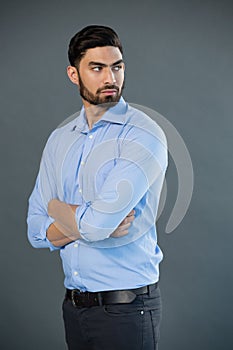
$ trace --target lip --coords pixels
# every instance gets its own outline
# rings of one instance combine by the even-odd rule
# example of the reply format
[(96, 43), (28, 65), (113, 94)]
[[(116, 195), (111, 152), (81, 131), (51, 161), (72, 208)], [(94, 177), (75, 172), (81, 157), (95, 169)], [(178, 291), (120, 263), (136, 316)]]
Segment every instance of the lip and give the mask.
[(106, 90), (102, 90), (101, 93), (103, 93), (107, 95), (112, 95), (117, 93), (117, 90), (113, 89), (108, 89)]

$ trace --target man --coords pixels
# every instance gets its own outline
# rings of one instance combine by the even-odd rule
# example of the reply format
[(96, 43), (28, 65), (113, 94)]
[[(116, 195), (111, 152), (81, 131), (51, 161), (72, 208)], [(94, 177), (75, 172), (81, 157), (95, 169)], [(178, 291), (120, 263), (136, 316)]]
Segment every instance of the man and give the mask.
[(80, 114), (70, 122), (54, 131), (50, 136), (43, 153), (39, 172), (34, 189), (29, 199), (28, 224), (28, 237), (34, 247), (47, 247), (51, 250), (59, 249), (64, 268), (66, 293), (63, 305), (63, 313), (66, 335), (66, 340), (69, 349), (122, 350), (155, 349), (158, 343), (161, 314), (161, 299), (158, 285), (159, 275), (159, 264), (162, 259), (162, 253), (158, 245), (155, 223), (160, 194), (167, 166), (166, 138), (158, 125), (142, 112), (128, 105), (121, 96), (124, 84), (124, 74), (125, 68), (121, 43), (116, 33), (109, 27), (95, 25), (84, 28), (71, 39), (69, 47), (69, 56), (70, 64), (67, 69), (68, 77), (79, 89), (83, 104)]

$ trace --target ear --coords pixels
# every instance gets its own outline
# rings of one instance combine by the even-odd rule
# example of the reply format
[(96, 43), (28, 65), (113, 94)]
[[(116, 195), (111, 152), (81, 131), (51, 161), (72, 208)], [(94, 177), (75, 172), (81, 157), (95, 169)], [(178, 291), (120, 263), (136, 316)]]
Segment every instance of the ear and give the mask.
[(73, 66), (68, 66), (67, 69), (67, 74), (72, 83), (73, 83), (79, 86), (79, 78), (77, 68)]

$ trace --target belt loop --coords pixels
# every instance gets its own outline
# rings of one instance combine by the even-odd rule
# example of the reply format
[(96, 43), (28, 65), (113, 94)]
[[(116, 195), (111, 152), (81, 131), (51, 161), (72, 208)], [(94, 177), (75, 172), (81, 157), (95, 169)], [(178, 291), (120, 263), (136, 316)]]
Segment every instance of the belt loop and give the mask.
[(152, 292), (152, 291), (156, 289), (158, 285), (158, 281), (157, 283), (152, 284), (148, 286), (148, 293), (150, 297)]
[(148, 295), (151, 296), (152, 285), (148, 285), (147, 289), (148, 287)]
[(98, 302), (100, 306), (104, 305), (102, 303), (102, 293), (100, 292), (98, 292), (97, 295)]

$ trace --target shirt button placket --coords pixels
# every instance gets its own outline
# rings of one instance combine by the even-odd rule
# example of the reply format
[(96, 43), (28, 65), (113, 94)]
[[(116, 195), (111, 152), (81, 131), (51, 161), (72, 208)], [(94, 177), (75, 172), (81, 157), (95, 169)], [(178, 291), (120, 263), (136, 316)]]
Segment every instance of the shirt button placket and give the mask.
[[(85, 160), (89, 152), (91, 147), (90, 144), (87, 143), (84, 149), (84, 151), (82, 155), (82, 156)], [(82, 165), (80, 166), (84, 166), (85, 165), (85, 161), (83, 159), (80, 164)], [(93, 139), (93, 134), (89, 134), (88, 137), (89, 139)], [(82, 173), (82, 169), (80, 169), (80, 181), (81, 183)], [(82, 188), (78, 188), (80, 189), (78, 190), (81, 195), (82, 193)]]

